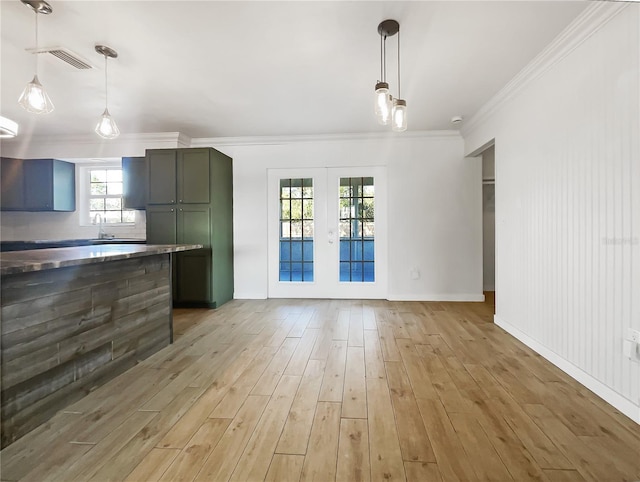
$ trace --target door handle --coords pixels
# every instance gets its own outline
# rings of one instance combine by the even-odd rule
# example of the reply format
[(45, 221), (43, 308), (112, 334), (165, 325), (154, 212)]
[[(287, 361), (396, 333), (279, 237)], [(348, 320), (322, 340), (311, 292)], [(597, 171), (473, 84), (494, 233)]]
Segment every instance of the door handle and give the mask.
[(333, 244), (334, 242), (334, 232), (333, 230), (329, 230), (328, 233), (328, 242), (329, 244)]

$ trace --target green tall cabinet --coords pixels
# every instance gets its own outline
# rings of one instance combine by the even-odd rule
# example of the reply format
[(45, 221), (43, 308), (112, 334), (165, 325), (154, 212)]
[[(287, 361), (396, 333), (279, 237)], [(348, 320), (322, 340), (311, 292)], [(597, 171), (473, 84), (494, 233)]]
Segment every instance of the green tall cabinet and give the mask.
[(174, 254), (173, 269), (173, 293), (175, 306), (198, 306), (215, 308), (233, 298), (233, 196), (232, 159), (212, 148), (196, 148), (192, 149), (155, 149), (146, 151), (148, 190), (147, 207), (147, 244), (203, 244), (203, 249)]

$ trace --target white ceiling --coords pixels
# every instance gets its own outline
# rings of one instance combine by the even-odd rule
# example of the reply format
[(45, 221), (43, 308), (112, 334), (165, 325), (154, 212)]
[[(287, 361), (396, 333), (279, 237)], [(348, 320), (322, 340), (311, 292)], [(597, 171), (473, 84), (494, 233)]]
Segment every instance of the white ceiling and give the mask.
[[(408, 105), (409, 131), (451, 129), (451, 116), (470, 117), (528, 63), (585, 8), (588, 2), (578, 1), (427, 2), (373, 1), (228, 2), (208, 1), (50, 1), (54, 13), (39, 17), (39, 46), (59, 46), (71, 49), (96, 67), (90, 70), (75, 70), (49, 54), (40, 56), (39, 76), (57, 109), (44, 117), (28, 113), (16, 103), (23, 87), (33, 77), (35, 57), (24, 49), (34, 47), (34, 13), (18, 0), (1, 0), (1, 71), (0, 114), (19, 122), (23, 140), (34, 135), (90, 135), (104, 107), (104, 58), (94, 51), (94, 44), (106, 44), (119, 52), (119, 58), (109, 61), (109, 109), (123, 133), (180, 132), (191, 137), (217, 137), (364, 133), (388, 130), (376, 124), (373, 114), (373, 91), (380, 72), (378, 22), (390, 17), (399, 21), (401, 30), (402, 94)], [(388, 78), (395, 95), (396, 36), (388, 39)]]

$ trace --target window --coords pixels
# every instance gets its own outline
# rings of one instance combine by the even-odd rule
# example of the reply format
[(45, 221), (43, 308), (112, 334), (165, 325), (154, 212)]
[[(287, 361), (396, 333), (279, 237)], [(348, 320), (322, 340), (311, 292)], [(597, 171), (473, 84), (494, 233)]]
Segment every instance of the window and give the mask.
[(340, 178), (339, 194), (340, 198), (339, 213), (340, 247), (340, 271), (339, 278), (341, 282), (375, 282), (374, 257), (374, 237), (375, 233), (374, 214), (374, 179), (370, 177), (352, 177), (350, 178)]
[(88, 199), (89, 209), (89, 221), (93, 223), (99, 213), (104, 224), (110, 224), (135, 223), (135, 210), (123, 209), (123, 204), (122, 195), (123, 191), (122, 168), (101, 168), (90, 168), (88, 172), (89, 188), (89, 195)]
[(287, 281), (312, 282), (314, 277), (313, 262), (313, 234), (314, 229), (313, 212), (313, 178), (303, 179), (280, 179), (280, 258), (279, 281)]

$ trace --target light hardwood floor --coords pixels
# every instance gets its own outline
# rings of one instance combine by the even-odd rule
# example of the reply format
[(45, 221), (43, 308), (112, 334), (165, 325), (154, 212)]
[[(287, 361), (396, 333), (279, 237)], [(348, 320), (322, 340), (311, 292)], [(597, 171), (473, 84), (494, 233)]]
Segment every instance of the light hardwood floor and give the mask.
[(176, 310), (175, 315), (176, 342), (87, 396), (0, 453), (3, 481), (25, 480), (94, 481), (120, 480), (135, 481), (287, 481), (488, 480), (607, 481), (640, 479), (640, 427), (581, 386), (492, 323), (492, 304), (321, 300), (235, 301), (215, 310)]

